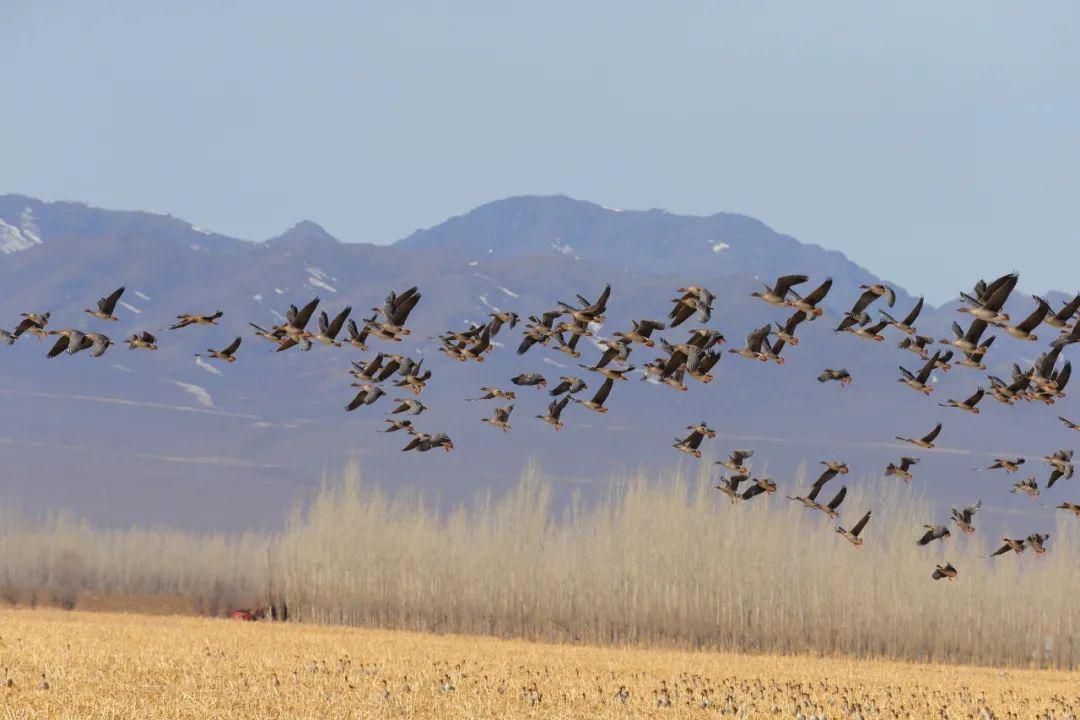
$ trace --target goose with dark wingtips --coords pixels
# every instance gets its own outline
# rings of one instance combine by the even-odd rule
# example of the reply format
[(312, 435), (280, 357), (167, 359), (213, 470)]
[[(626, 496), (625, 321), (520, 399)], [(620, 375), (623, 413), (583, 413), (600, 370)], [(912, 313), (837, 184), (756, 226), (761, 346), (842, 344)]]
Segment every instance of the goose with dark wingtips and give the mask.
[(536, 373), (522, 373), (510, 379), (512, 383), (519, 386), (531, 386), (541, 389), (547, 387), (547, 381), (543, 375)]
[(710, 321), (714, 295), (705, 288), (691, 285), (677, 290), (684, 293), (681, 297), (673, 300), (675, 304), (669, 314), (669, 326), (673, 328), (678, 326), (696, 314), (698, 322), (705, 323)]
[[(242, 342), (242, 338), (237, 336), (231, 344), (222, 350), (208, 349), (206, 357), (223, 361), (229, 363), (235, 362), (237, 358), (235, 354)], [(202, 354), (196, 354), (196, 357), (202, 357)]]
[(156, 336), (146, 330), (140, 333), (135, 333), (125, 341), (128, 345), (130, 350), (142, 349), (154, 351), (158, 349)]
[(973, 517), (980, 510), (982, 505), (981, 500), (972, 505), (959, 510), (954, 507), (951, 511), (951, 517), (954, 522), (961, 531), (966, 534), (974, 534)]
[(807, 315), (807, 320), (812, 320), (823, 315), (823, 309), (818, 306), (821, 301), (826, 297), (833, 283), (833, 279), (829, 276), (822, 284), (806, 296), (802, 297), (792, 288), (789, 288), (787, 305), (803, 312)]
[(919, 462), (919, 458), (909, 457), (901, 457), (900, 464), (895, 464), (890, 462), (886, 467), (884, 473), (884, 477), (896, 476), (909, 484), (913, 479), (913, 475), (910, 471), (911, 467)]
[(1050, 311), (1049, 305), (1043, 300), (1036, 298), (1037, 302), (1037, 307), (1031, 314), (1020, 323), (1016, 325), (1006, 325), (1004, 328), (1010, 335), (1018, 339), (1028, 341), (1035, 341), (1039, 338), (1032, 331), (1036, 329), (1043, 321)]
[(187, 314), (181, 314), (176, 316), (177, 322), (170, 326), (169, 330), (175, 330), (194, 325), (206, 326), (219, 324), (217, 322), (223, 315), (222, 311), (218, 310), (214, 313), (209, 315)]
[(655, 346), (655, 341), (651, 339), (652, 333), (658, 330), (663, 330), (667, 328), (664, 323), (646, 319), (647, 320), (632, 320), (632, 329), (627, 332), (615, 332), (614, 336), (619, 338), (626, 343), (637, 343), (645, 346), (651, 348)]
[(1059, 419), (1068, 429), (1073, 430), (1080, 431), (1080, 425), (1060, 415)]
[(1038, 555), (1043, 555), (1046, 551), (1044, 543), (1050, 538), (1050, 534), (1033, 533), (1027, 537), (1027, 544), (1030, 549)]
[(392, 410), (387, 412), (387, 414), (400, 414), (404, 413), (412, 415), (418, 415), (427, 410), (427, 406), (418, 400), (407, 398), (396, 398), (393, 400), (399, 404)]
[(958, 308), (958, 312), (967, 313), (984, 322), (1000, 326), (1006, 325), (1010, 319), (1009, 314), (1000, 312), (1018, 281), (1018, 274), (1013, 273), (999, 278), (989, 285), (981, 281), (975, 287), (975, 297), (961, 292), (961, 297), (968, 305)]
[(478, 401), (502, 398), (512, 401), (516, 399), (516, 392), (493, 387), (482, 387), (479, 391), (483, 394), (477, 398), (468, 398), (467, 401)]
[(360, 388), (353, 400), (345, 406), (345, 411), (350, 412), (364, 405), (371, 405), (386, 393), (377, 386), (369, 384), (357, 384), (355, 383), (351, 386)]
[(1025, 480), (1019, 481), (1013, 485), (1010, 492), (1014, 494), (1019, 493), (1026, 494), (1030, 499), (1034, 500), (1041, 494), (1035, 478), (1031, 477)]
[(838, 382), (843, 388), (853, 382), (852, 376), (848, 369), (844, 368), (839, 369), (827, 368), (817, 377), (819, 382), (824, 383), (832, 381)]
[(93, 310), (85, 308), (84, 312), (98, 319), (110, 321), (117, 321), (118, 319), (114, 314), (115, 307), (119, 299), (125, 291), (125, 287), (120, 287), (108, 296), (102, 298), (97, 301), (97, 308)]
[(931, 337), (919, 335), (913, 336), (906, 336), (898, 343), (897, 347), (914, 353), (924, 360), (929, 359), (929, 353), (927, 349), (935, 340)]
[(312, 339), (328, 346), (341, 347), (342, 343), (336, 339), (352, 310), (351, 306), (347, 306), (331, 321), (328, 315), (325, 311), (321, 311), (319, 315), (318, 321), (320, 332)]
[(564, 395), (561, 399), (552, 401), (548, 406), (547, 415), (537, 415), (536, 417), (553, 427), (557, 432), (565, 425), (561, 420), (561, 414), (571, 400), (571, 395)]
[(942, 423), (939, 422), (929, 433), (920, 438), (913, 438), (898, 436), (895, 439), (926, 449), (932, 449), (935, 447), (934, 442), (942, 430)]
[(777, 489), (777, 484), (769, 477), (750, 478), (751, 483), (741, 496), (741, 500), (749, 500), (756, 496), (763, 494), (773, 494)]
[(812, 485), (810, 490), (806, 496), (787, 496), (787, 499), (800, 502), (808, 508), (815, 508), (817, 505), (816, 498), (826, 484), (840, 473), (828, 467)]
[(749, 475), (749, 468), (744, 464), (747, 459), (751, 458), (754, 454), (753, 450), (740, 450), (732, 451), (727, 460), (716, 461), (715, 464), (719, 465), (726, 468), (739, 475)]
[(787, 299), (788, 291), (794, 286), (804, 283), (809, 279), (807, 275), (793, 274), (779, 277), (771, 288), (766, 284), (764, 293), (756, 291), (752, 292), (751, 296), (759, 298), (771, 305), (782, 307), (787, 306)]
[(985, 390), (980, 386), (971, 396), (961, 401), (950, 399), (943, 403), (938, 404), (943, 407), (949, 407), (959, 409), (972, 414), (978, 414), (982, 411), (976, 405), (981, 401), (985, 394)]
[(29, 332), (41, 338), (48, 334), (47, 328), (51, 314), (51, 312), (46, 312), (42, 313), (21, 313), (22, 319), (12, 332), (13, 337), (18, 338), (24, 333)]
[(604, 352), (600, 359), (597, 363), (597, 367), (604, 367), (613, 361), (625, 364), (628, 360), (631, 351), (629, 343), (620, 339), (614, 340), (601, 340), (599, 344), (604, 348)]
[(939, 341), (943, 344), (950, 345), (963, 352), (968, 353), (974, 353), (978, 351), (980, 344), (980, 339), (987, 326), (986, 322), (980, 319), (974, 319), (966, 332), (963, 330), (958, 323), (954, 322), (950, 325), (954, 336), (954, 339), (943, 339)]
[(704, 439), (704, 435), (696, 431), (692, 431), (684, 438), (676, 438), (676, 442), (671, 447), (697, 458), (702, 458), (702, 452), (699, 448), (701, 443)]
[(400, 419), (388, 418), (384, 420), (388, 427), (380, 432), (385, 433), (390, 433), (399, 431), (403, 431), (410, 435), (415, 435), (416, 433), (412, 421), (409, 419)]
[(936, 366), (937, 361), (940, 353), (935, 353), (920, 369), (917, 375), (910, 372), (902, 366), (898, 366), (902, 376), (898, 381), (923, 394), (928, 396), (933, 393), (933, 388), (930, 382), (931, 375)]
[(919, 546), (926, 546), (932, 541), (950, 537), (951, 533), (949, 529), (943, 525), (928, 524), (923, 526), (927, 531), (916, 541)]
[[(1076, 294), (1073, 299), (1067, 301), (1059, 311), (1055, 312), (1053, 310), (1044, 318), (1044, 322), (1050, 326), (1059, 329), (1066, 330), (1070, 329), (1077, 312), (1080, 308), (1080, 294)], [(1036, 297), (1036, 299), (1046, 303), (1042, 298)]]
[(576, 397), (568, 396), (572, 397), (573, 401), (589, 409), (602, 414), (608, 412), (608, 408), (603, 405), (609, 395), (614, 383), (613, 379), (608, 377), (594, 395), (591, 400), (582, 400)]
[(860, 535), (871, 517), (872, 511), (868, 510), (864, 516), (860, 519), (852, 529), (848, 530), (838, 525), (835, 531), (858, 548), (863, 544), (864, 540)]
[(830, 460), (822, 460), (819, 464), (825, 465), (830, 470), (842, 475), (848, 474), (850, 470), (849, 466), (844, 461)]
[(932, 577), (935, 580), (946, 579), (950, 582), (957, 577), (957, 570), (951, 563), (947, 563), (944, 565), (936, 565)]
[(573, 395), (587, 389), (587, 384), (580, 378), (572, 376), (561, 376), (559, 384), (548, 393), (552, 396), (558, 396), (567, 393)]
[(259, 337), (261, 337), (275, 344), (275, 345), (280, 344), (284, 336), (284, 331), (279, 329), (268, 330), (254, 323), (249, 322), (249, 326), (255, 330), (254, 334)]
[(1011, 552), (1018, 554), (1022, 554), (1026, 548), (1026, 539), (1021, 539), (1003, 538), (1003, 545), (990, 556), (993, 557), (999, 556)]
[(734, 504), (742, 498), (739, 492), (739, 487), (741, 483), (750, 479), (748, 474), (744, 473), (720, 478), (720, 484), (713, 486), (729, 497), (730, 502)]
[(508, 432), (511, 428), (510, 423), (510, 416), (514, 408), (514, 404), (504, 407), (497, 407), (494, 412), (493, 416), (489, 418), (483, 418), (481, 421), (500, 429), (504, 432)]
[(799, 324), (806, 320), (807, 315), (803, 310), (798, 310), (782, 325), (775, 323), (776, 327), (774, 334), (782, 341), (794, 347), (798, 346), (799, 340), (794, 334), (796, 329)]
[(491, 319), (489, 323), (490, 333), (492, 337), (497, 335), (503, 325), (507, 325), (513, 330), (519, 321), (519, 317), (517, 313), (509, 311), (495, 311), (488, 314)]
[(922, 311), (924, 304), (924, 298), (920, 297), (914, 307), (903, 320), (898, 321), (889, 314), (883, 310), (879, 311), (881, 316), (887, 323), (906, 335), (912, 336), (916, 336), (917, 332), (914, 323)]
[(1004, 470), (1008, 475), (1017, 472), (1026, 461), (1022, 456), (1015, 458), (995, 458), (995, 462), (983, 469), (989, 470), (1000, 469)]
[(745, 344), (742, 348), (730, 348), (728, 352), (751, 360), (766, 361), (767, 357), (761, 350), (763, 344), (771, 333), (771, 326), (767, 324), (754, 330), (747, 336)]
[(627, 375), (635, 369), (635, 366), (631, 365), (621, 369), (608, 366), (606, 367), (589, 366), (584, 364), (580, 364), (581, 367), (599, 374), (610, 380), (628, 380)]

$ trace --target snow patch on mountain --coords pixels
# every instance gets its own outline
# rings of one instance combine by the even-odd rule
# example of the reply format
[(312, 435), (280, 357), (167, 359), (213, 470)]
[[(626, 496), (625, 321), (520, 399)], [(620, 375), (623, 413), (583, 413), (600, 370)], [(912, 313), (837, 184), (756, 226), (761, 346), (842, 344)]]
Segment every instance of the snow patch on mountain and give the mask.
[(26, 207), (19, 214), (18, 225), (11, 225), (0, 218), (0, 253), (9, 254), (29, 249), (43, 242), (31, 208)]

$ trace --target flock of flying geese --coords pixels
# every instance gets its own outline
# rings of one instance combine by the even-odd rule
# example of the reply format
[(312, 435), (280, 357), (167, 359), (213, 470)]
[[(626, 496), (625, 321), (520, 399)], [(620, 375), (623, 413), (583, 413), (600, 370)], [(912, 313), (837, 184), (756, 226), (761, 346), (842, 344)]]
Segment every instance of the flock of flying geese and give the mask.
[[(1055, 312), (1043, 298), (1029, 315), (1015, 325), (1002, 309), (1019, 278), (1014, 272), (987, 283), (980, 279), (959, 310), (973, 318), (966, 330), (954, 321), (951, 338), (938, 341), (919, 333), (915, 325), (924, 305), (921, 297), (901, 321), (879, 308), (876, 320), (869, 312), (879, 299), (891, 309), (897, 300), (893, 289), (883, 284), (862, 285), (862, 293), (834, 330), (872, 341), (884, 341), (883, 331), (890, 325), (903, 335), (898, 347), (916, 354), (924, 363), (914, 372), (900, 366), (899, 382), (926, 396), (933, 394), (932, 373), (958, 365), (985, 371), (984, 359), (996, 336), (983, 337), (991, 325), (1022, 341), (1037, 341), (1035, 333), (1044, 323), (1060, 333), (1028, 370), (1013, 363), (1010, 380), (988, 375), (989, 390), (980, 387), (966, 399), (938, 403), (976, 415), (986, 394), (1009, 406), (1021, 401), (1051, 404), (1063, 395), (1071, 373), (1070, 361), (1057, 368), (1058, 357), (1067, 345), (1080, 342), (1080, 294)], [(595, 341), (604, 352), (594, 365), (578, 364), (601, 381), (589, 398), (587, 380), (566, 374), (548, 393), (553, 398), (539, 419), (558, 431), (564, 426), (562, 415), (571, 402), (596, 413), (606, 413), (609, 393), (635, 369), (629, 357), (636, 348), (661, 349), (658, 357), (641, 364), (644, 379), (686, 392), (686, 378), (708, 384), (726, 338), (717, 329), (693, 328), (682, 343), (653, 336), (659, 331), (671, 330), (694, 318), (702, 325), (710, 321), (715, 296), (703, 286), (681, 287), (665, 322), (647, 319), (633, 320), (629, 329)], [(324, 310), (318, 314), (318, 333), (306, 329), (320, 302), (317, 297), (301, 308), (290, 306), (282, 322), (267, 329), (250, 322), (255, 335), (275, 345), (277, 353), (296, 347), (308, 351), (317, 343), (366, 351), (372, 338), (397, 343), (413, 332), (405, 324), (422, 296), (417, 287), (392, 293), (358, 325), (347, 306), (332, 318)], [(379, 351), (369, 361), (351, 361), (355, 397), (344, 407), (348, 413), (377, 402), (390, 386), (413, 395), (395, 398), (383, 433), (404, 432), (411, 437), (402, 451), (454, 450), (449, 434), (419, 432), (412, 419), (428, 409), (419, 399), (432, 375), (422, 359)], [(824, 314), (820, 304), (832, 287), (831, 277), (804, 296), (795, 289), (810, 279), (805, 275), (787, 275), (751, 295), (775, 307), (795, 310), (785, 322), (767, 323), (749, 333), (743, 345), (726, 352), (750, 360), (784, 365), (783, 349), (798, 346), (797, 327)], [(559, 301), (554, 309), (527, 318), (517, 353), (522, 356), (539, 344), (577, 359), (582, 356), (577, 346), (582, 337), (591, 337), (604, 321), (612, 289), (609, 284), (594, 301), (578, 294), (575, 304)], [(14, 331), (0, 330), (0, 343), (10, 345), (26, 334), (58, 337), (47, 353), (49, 358), (86, 351), (100, 358), (114, 342), (106, 334), (69, 328), (49, 329), (50, 313), (24, 313)], [(495, 346), (493, 339), (504, 327), (515, 328), (521, 319), (515, 312), (494, 311), (487, 323), (438, 335), (438, 350), (454, 361), (482, 363)], [(771, 477), (754, 477), (747, 463), (754, 451), (739, 449), (717, 464), (731, 472), (715, 487), (736, 503), (778, 490)], [(824, 470), (805, 496), (788, 497), (836, 521), (848, 488), (843, 485), (827, 503), (818, 499), (827, 482), (850, 471), (843, 461), (823, 460)], [(490, 385), (469, 401), (504, 400), (484, 422), (504, 432), (510, 431), (516, 391)], [(716, 431), (703, 422), (687, 426), (688, 434), (674, 442), (673, 448), (700, 459), (703, 440), (716, 438)], [(1006, 538), (993, 556), (1030, 550), (1042, 555), (1049, 535), (1035, 532), (1025, 538)], [(1072, 451), (1060, 450), (1042, 459), (1052, 468), (1046, 487), (1073, 475)], [(121, 287), (84, 312), (97, 320), (116, 321), (115, 308), (125, 289)], [(219, 310), (209, 315), (182, 313), (168, 330), (215, 325), (224, 314)], [(967, 508), (952, 508), (952, 520), (964, 534), (974, 533), (973, 518), (982, 506), (980, 500)], [(910, 483), (918, 457), (906, 456), (886, 466), (884, 473)], [(850, 529), (838, 524), (835, 531), (858, 548), (872, 512), (868, 509)], [(234, 363), (243, 339), (237, 336), (226, 348), (206, 350), (205, 358)], [(157, 350), (158, 338), (144, 330), (124, 340), (131, 350)], [(924, 436), (896, 438), (917, 448), (933, 449), (943, 426), (940, 422)], [(946, 525), (928, 524), (916, 544), (924, 546), (952, 535)], [(515, 386), (545, 389), (549, 381), (540, 373), (522, 373), (509, 380)], [(818, 377), (819, 382), (852, 383), (852, 374), (845, 368), (826, 368)], [(999, 458), (986, 469), (1016, 473), (1025, 462), (1025, 458)], [(1036, 499), (1041, 492), (1034, 477), (1015, 483), (1013, 491)], [(950, 563), (935, 567), (933, 579), (956, 578), (957, 568)], [(1056, 506), (1080, 516), (1080, 505), (1066, 502)], [(1067, 428), (1080, 431), (1080, 424), (1061, 418)]]

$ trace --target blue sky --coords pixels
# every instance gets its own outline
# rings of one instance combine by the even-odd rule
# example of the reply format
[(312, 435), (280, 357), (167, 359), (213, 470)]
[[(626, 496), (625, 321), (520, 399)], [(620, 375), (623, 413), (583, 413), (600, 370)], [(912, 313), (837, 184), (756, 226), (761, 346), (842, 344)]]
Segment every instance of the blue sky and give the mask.
[(8, 0), (0, 5), (0, 70), (4, 107), (0, 114), (0, 191), (171, 213), (205, 227), (251, 239), (265, 239), (303, 218), (312, 218), (346, 241), (388, 242), (490, 200), (510, 195), (562, 193), (616, 207), (662, 208), (681, 213), (743, 212), (808, 242), (831, 248), (937, 302), (981, 276), (1020, 269), (1026, 290), (1078, 290), (1080, 120), (1080, 4), (1073, 2), (681, 2), (294, 2), (228, 0), (171, 3)]

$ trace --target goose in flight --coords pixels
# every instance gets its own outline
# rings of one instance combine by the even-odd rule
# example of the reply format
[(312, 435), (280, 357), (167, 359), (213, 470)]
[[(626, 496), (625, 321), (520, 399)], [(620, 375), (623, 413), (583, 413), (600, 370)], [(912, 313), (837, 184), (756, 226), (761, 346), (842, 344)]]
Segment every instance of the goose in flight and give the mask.
[(890, 462), (886, 467), (884, 474), (885, 477), (894, 476), (900, 478), (909, 484), (913, 479), (913, 475), (910, 471), (911, 467), (919, 462), (919, 458), (909, 457), (901, 457), (899, 465)]
[(557, 432), (565, 425), (561, 420), (561, 414), (571, 399), (571, 396), (567, 394), (558, 400), (554, 400), (549, 403), (546, 415), (536, 415), (537, 418), (552, 426)]
[(829, 276), (823, 283), (805, 297), (801, 297), (793, 288), (789, 288), (787, 305), (805, 313), (808, 320), (812, 320), (823, 315), (823, 309), (818, 306), (828, 293), (834, 280)]
[(990, 556), (993, 557), (999, 556), (1011, 552), (1018, 554), (1023, 553), (1026, 548), (1026, 539), (1019, 539), (1003, 538), (1003, 545)]
[(565, 340), (563, 332), (557, 332), (552, 335), (555, 341), (554, 349), (576, 359), (581, 358), (581, 352), (576, 349), (578, 342), (585, 335), (572, 333), (569, 341)]
[(516, 399), (516, 392), (493, 387), (482, 387), (480, 391), (482, 395), (476, 398), (468, 398), (467, 401), (478, 401), (502, 398), (512, 401)]
[(360, 388), (354, 399), (344, 408), (348, 413), (364, 405), (371, 405), (386, 393), (381, 388), (370, 384), (361, 384), (353, 383), (352, 386)]
[(782, 325), (775, 323), (776, 329), (774, 333), (777, 338), (793, 347), (797, 347), (799, 343), (799, 338), (794, 335), (795, 331), (798, 325), (807, 319), (807, 314), (803, 310), (798, 310)]
[(921, 438), (911, 438), (899, 436), (895, 436), (897, 440), (903, 441), (925, 449), (934, 449), (934, 441), (940, 433), (943, 425), (939, 422), (931, 431)]
[(793, 286), (801, 284), (805, 282), (809, 279), (807, 275), (793, 274), (779, 277), (771, 288), (766, 284), (764, 293), (756, 291), (751, 292), (751, 296), (759, 298), (768, 303), (775, 306), (783, 307), (787, 305), (787, 298), (788, 292)]
[(597, 373), (610, 380), (628, 380), (626, 375), (634, 370), (635, 366), (631, 365), (623, 369), (615, 368), (609, 366), (605, 367), (591, 366), (583, 364), (579, 364), (579, 366), (586, 369)]
[(380, 314), (386, 319), (381, 323), (373, 323), (378, 327), (373, 327), (373, 331), (377, 329), (382, 334), (398, 339), (402, 336), (411, 334), (411, 330), (405, 327), (405, 323), (422, 296), (417, 287), (413, 286), (400, 294), (391, 291), (385, 299), (384, 305), (380, 308), (370, 308), (375, 314)]
[(1014, 494), (1019, 493), (1023, 493), (1033, 500), (1037, 498), (1041, 494), (1034, 476), (1027, 479), (1016, 482), (1012, 487), (1010, 492)]
[(741, 499), (738, 489), (740, 484), (745, 481), (749, 480), (749, 474), (742, 473), (727, 477), (720, 477), (720, 485), (713, 486), (729, 497), (730, 502), (733, 504)]
[(614, 336), (621, 339), (625, 343), (629, 344), (633, 343), (637, 343), (645, 346), (651, 348), (655, 346), (655, 341), (651, 339), (652, 332), (659, 330), (664, 330), (667, 326), (663, 323), (647, 319), (645, 320), (632, 320), (632, 329), (627, 332), (615, 332)]
[(741, 496), (741, 500), (748, 500), (760, 494), (773, 494), (777, 489), (776, 483), (767, 477), (750, 478), (751, 483)]
[(969, 397), (962, 401), (958, 401), (951, 398), (944, 403), (939, 403), (940, 406), (956, 408), (972, 414), (980, 414), (980, 409), (976, 406), (985, 395), (985, 391), (982, 387), (978, 387), (976, 391)]
[(929, 353), (927, 349), (934, 341), (931, 337), (919, 335), (913, 336), (906, 336), (898, 343), (897, 347), (914, 353), (924, 360), (929, 359)]
[(12, 332), (12, 336), (17, 338), (26, 332), (36, 335), (41, 338), (48, 334), (46, 329), (51, 315), (51, 311), (42, 313), (21, 313), (22, 319)]
[(825, 465), (830, 470), (838, 474), (844, 475), (848, 474), (850, 470), (848, 465), (844, 461), (830, 460), (822, 460), (819, 464)]
[(986, 353), (995, 340), (996, 336), (990, 336), (984, 340), (972, 351), (963, 351), (965, 358), (957, 363), (958, 364), (972, 369), (981, 370), (986, 370), (986, 366), (982, 361)]
[(358, 328), (357, 324), (354, 319), (349, 319), (346, 325), (346, 329), (349, 336), (347, 343), (357, 349), (365, 352), (368, 350), (367, 339), (370, 334), (370, 329), (369, 324), (376, 320), (378, 316), (373, 316), (372, 318), (363, 320), (365, 324), (362, 330)]
[(926, 546), (932, 541), (950, 537), (951, 533), (949, 529), (943, 525), (928, 524), (923, 526), (927, 531), (916, 541), (919, 546)]
[(621, 339), (613, 340), (602, 340), (598, 343), (605, 348), (604, 352), (597, 364), (598, 367), (605, 367), (614, 360), (624, 365), (628, 360), (631, 349), (629, 343)]
[[(846, 314), (835, 330), (837, 332), (843, 332), (854, 326), (869, 324), (871, 318), (866, 310), (872, 303), (880, 297), (892, 297), (895, 302), (895, 295), (885, 295), (877, 289), (891, 293), (891, 289), (883, 285), (872, 289), (868, 286), (860, 286), (864, 291)], [(890, 308), (893, 303), (889, 303)]]
[(542, 374), (535, 373), (522, 373), (510, 379), (512, 383), (519, 386), (533, 386), (541, 389), (547, 387), (547, 381)]
[(939, 342), (943, 344), (950, 345), (963, 352), (968, 353), (977, 353), (980, 346), (980, 339), (988, 324), (983, 320), (976, 318), (965, 332), (958, 323), (954, 322), (951, 325), (951, 330), (954, 336), (954, 339), (943, 339)]
[(846, 330), (857, 337), (878, 342), (884, 342), (884, 337), (881, 333), (889, 323), (883, 319), (876, 323), (849, 327)]
[(125, 288), (120, 287), (108, 296), (102, 298), (97, 301), (97, 308), (93, 310), (85, 308), (84, 312), (98, 319), (112, 321), (117, 321), (118, 319), (114, 314), (115, 307), (117, 302), (124, 292)]
[(319, 315), (318, 321), (320, 333), (312, 338), (327, 346), (341, 347), (342, 343), (336, 339), (352, 310), (351, 306), (347, 306), (331, 321), (328, 315), (325, 311), (321, 311)]
[(766, 340), (771, 332), (771, 326), (767, 324), (754, 330), (747, 336), (744, 347), (740, 348), (732, 348), (727, 351), (730, 353), (736, 354), (747, 359), (762, 361), (766, 361), (767, 357), (761, 350), (762, 345)]
[(381, 372), (385, 355), (379, 352), (373, 359), (364, 363), (356, 361), (351, 361), (352, 369), (348, 372), (358, 379), (369, 382), (375, 382)]
[(986, 467), (987, 470), (1000, 469), (1005, 470), (1007, 474), (1011, 474), (1017, 472), (1026, 461), (1024, 457), (1018, 457), (1013, 459), (1005, 458), (995, 458), (995, 460), (991, 465)]
[(514, 404), (504, 407), (497, 407), (494, 412), (493, 416), (489, 418), (483, 418), (481, 421), (500, 429), (504, 432), (508, 432), (511, 428), (510, 423), (510, 416), (514, 408)]
[(999, 278), (989, 285), (982, 281), (976, 284), (974, 296), (961, 292), (961, 299), (969, 304), (958, 308), (958, 312), (967, 313), (984, 322), (1000, 326), (1006, 325), (1010, 319), (1009, 315), (1000, 311), (1017, 283), (1019, 277), (1016, 272)]
[(808, 508), (814, 509), (818, 507), (817, 498), (824, 485), (839, 474), (837, 471), (827, 468), (812, 485), (810, 490), (806, 496), (787, 496), (787, 499), (800, 502)]
[[(1055, 312), (1052, 309), (1044, 319), (1045, 324), (1058, 329), (1066, 330), (1070, 328), (1078, 310), (1080, 310), (1080, 294), (1076, 294), (1072, 300), (1067, 301), (1059, 311)], [(1045, 303), (1046, 301), (1036, 296), (1036, 300), (1040, 300)]]
[(940, 353), (935, 353), (920, 369), (917, 375), (909, 371), (902, 366), (899, 366), (901, 377), (898, 381), (917, 391), (929, 396), (933, 391), (933, 387), (930, 383), (930, 379), (939, 357)]
[(681, 297), (673, 300), (675, 304), (669, 314), (670, 327), (674, 328), (680, 325), (696, 313), (698, 322), (705, 323), (710, 321), (714, 295), (705, 288), (698, 286), (688, 286), (677, 290), (684, 293)]
[(936, 565), (932, 577), (935, 580), (939, 580), (944, 578), (951, 581), (957, 577), (957, 570), (951, 563), (947, 563), (944, 565)]
[(397, 414), (406, 413), (412, 415), (418, 415), (427, 410), (427, 406), (418, 400), (407, 398), (396, 398), (393, 400), (399, 404), (386, 414)]
[(914, 307), (903, 320), (898, 321), (885, 311), (880, 310), (879, 314), (887, 323), (906, 335), (911, 336), (918, 336), (914, 323), (922, 311), (924, 304), (924, 297), (919, 297)]
[(712, 381), (714, 377), (710, 372), (722, 356), (722, 353), (718, 351), (706, 351), (695, 354), (696, 360), (692, 362), (688, 362), (686, 370), (688, 375), (698, 381), (706, 384)]
[(516, 351), (518, 355), (523, 355), (536, 344), (546, 345), (554, 332), (553, 326), (555, 320), (563, 314), (561, 311), (550, 311), (545, 313), (539, 318), (530, 315), (530, 323), (524, 331), (522, 340)]
[(401, 451), (408, 451), (415, 450), (419, 452), (426, 452), (441, 447), (444, 451), (448, 453), (454, 449), (454, 445), (449, 436), (445, 433), (440, 432), (433, 435), (429, 435), (422, 433), (416, 435)]
[(753, 456), (754, 450), (740, 450), (732, 451), (727, 460), (716, 461), (715, 464), (719, 465), (726, 468), (739, 475), (749, 475), (749, 469), (745, 464), (746, 460)]
[(1008, 334), (1018, 339), (1028, 341), (1035, 341), (1039, 338), (1032, 331), (1036, 329), (1043, 321), (1050, 312), (1050, 307), (1046, 302), (1036, 297), (1037, 305), (1035, 310), (1026, 318), (1020, 323), (1016, 325), (1006, 325), (1004, 328)]
[(556, 397), (565, 393), (572, 395), (587, 389), (587, 384), (581, 378), (570, 376), (561, 376), (559, 384), (549, 392), (549, 395)]
[(52, 347), (46, 354), (46, 358), (54, 358), (66, 351), (70, 354), (73, 354), (79, 350), (85, 348), (81, 347), (85, 338), (82, 332), (73, 328), (68, 328), (60, 330), (50, 330), (46, 332), (50, 335), (55, 335), (59, 336), (57, 340)]
[(298, 309), (295, 305), (291, 305), (286, 314), (286, 320), (284, 324), (276, 326), (273, 329), (282, 335), (277, 349), (278, 353), (300, 344), (302, 350), (310, 350), (312, 334), (305, 329), (320, 301), (319, 297), (315, 297), (304, 307)]
[(614, 384), (614, 380), (608, 376), (591, 400), (585, 401), (571, 395), (567, 395), (575, 402), (589, 409), (602, 414), (608, 412), (608, 408), (603, 406)]
[(519, 317), (517, 313), (509, 311), (495, 311), (488, 314), (491, 319), (488, 325), (490, 330), (490, 335), (493, 337), (497, 335), (503, 325), (509, 325), (510, 329), (514, 329), (519, 321)]
[[(206, 357), (232, 363), (236, 361), (235, 354), (242, 342), (242, 338), (237, 336), (233, 342), (225, 348), (221, 350), (208, 349)], [(198, 352), (195, 357), (202, 357)]]
[(707, 436), (705, 432), (701, 432), (698, 427), (690, 427), (691, 432), (686, 437), (681, 439), (677, 438), (672, 447), (680, 451), (688, 454), (696, 458), (701, 458), (702, 453), (699, 448), (701, 443)]
[(389, 433), (399, 431), (404, 431), (411, 436), (416, 434), (412, 421), (409, 419), (402, 419), (388, 418), (384, 420), (388, 427), (380, 432), (385, 433)]
[(852, 383), (853, 379), (851, 373), (845, 368), (840, 369), (826, 368), (817, 378), (819, 382), (824, 383), (832, 381), (837, 381), (842, 388)]
[(974, 534), (974, 527), (972, 523), (974, 515), (981, 509), (981, 500), (972, 505), (959, 510), (954, 507), (951, 512), (952, 519), (959, 529), (966, 534)]
[(1033, 533), (1027, 537), (1027, 544), (1030, 549), (1038, 555), (1040, 555), (1046, 552), (1044, 544), (1050, 537), (1049, 533), (1045, 534)]
[(861, 518), (851, 530), (848, 530), (838, 525), (835, 531), (858, 548), (863, 544), (863, 538), (859, 536), (871, 517), (872, 512), (868, 510), (865, 515)]
[(129, 346), (129, 350), (143, 349), (153, 351), (158, 349), (156, 337), (148, 331), (144, 331), (140, 333), (135, 333), (125, 341)]
[(192, 325), (198, 325), (205, 326), (218, 324), (218, 320), (223, 316), (223, 312), (218, 310), (214, 313), (209, 315), (187, 314), (181, 314), (176, 316), (177, 322), (170, 326), (170, 330), (180, 329)]
[(256, 336), (261, 337), (277, 345), (282, 341), (284, 334), (283, 330), (277, 329), (268, 330), (255, 323), (249, 322), (249, 326), (253, 328)]
[(11, 345), (15, 343), (17, 339), (15, 335), (6, 329), (0, 328), (0, 344), (7, 345)]

